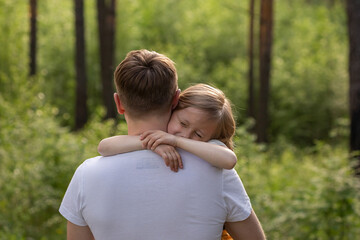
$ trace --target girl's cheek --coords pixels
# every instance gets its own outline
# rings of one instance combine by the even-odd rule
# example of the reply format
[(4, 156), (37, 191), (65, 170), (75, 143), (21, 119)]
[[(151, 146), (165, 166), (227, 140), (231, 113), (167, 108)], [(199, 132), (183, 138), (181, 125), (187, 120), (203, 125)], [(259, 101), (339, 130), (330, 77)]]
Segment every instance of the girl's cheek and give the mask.
[(181, 132), (181, 126), (179, 126), (175, 124), (173, 126), (172, 124), (170, 131), (172, 131), (168, 133), (170, 133), (174, 135), (175, 135), (180, 132)]
[(174, 124), (170, 123), (168, 126), (167, 132), (174, 135), (175, 134), (176, 130), (174, 126)]

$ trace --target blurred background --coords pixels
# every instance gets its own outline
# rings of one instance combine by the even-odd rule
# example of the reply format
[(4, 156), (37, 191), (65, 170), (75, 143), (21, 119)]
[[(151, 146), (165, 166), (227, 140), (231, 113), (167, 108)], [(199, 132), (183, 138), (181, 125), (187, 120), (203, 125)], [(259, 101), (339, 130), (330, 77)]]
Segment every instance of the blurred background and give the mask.
[(112, 99), (114, 70), (130, 50), (145, 48), (165, 54), (175, 62), (178, 71), (180, 88), (184, 89), (192, 84), (203, 82), (221, 88), (232, 102), (238, 128), (235, 138), (235, 150), (239, 160), (236, 168), (252, 200), (252, 204), (269, 239), (356, 239), (360, 237), (360, 180), (356, 175), (357, 160), (353, 156), (360, 147), (350, 141), (354, 135), (359, 144), (360, 133), (350, 131), (352, 126), (349, 93), (352, 88), (349, 71), (349, 31), (360, 32), (360, 22), (348, 23), (352, 10), (359, 15), (359, 6), (346, 8), (355, 0), (281, 0), (216, 1), (184, 0), (36, 0), (0, 0), (0, 239), (64, 239), (66, 235), (66, 223), (57, 210), (76, 167), (87, 158), (98, 155), (97, 144), (103, 138), (117, 134), (126, 134), (126, 126), (123, 118), (117, 115)]

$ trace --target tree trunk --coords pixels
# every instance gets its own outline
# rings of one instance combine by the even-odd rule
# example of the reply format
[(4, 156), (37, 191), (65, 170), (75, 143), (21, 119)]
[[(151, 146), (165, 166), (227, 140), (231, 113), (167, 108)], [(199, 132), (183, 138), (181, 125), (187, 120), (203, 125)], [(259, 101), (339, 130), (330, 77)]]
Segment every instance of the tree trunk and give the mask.
[(259, 105), (257, 117), (257, 124), (256, 128), (257, 134), (257, 142), (267, 142), (268, 140), (267, 134), (269, 118), (268, 115), (268, 107), (270, 87), (270, 78), (271, 60), (272, 38), (273, 16), (273, 0), (261, 0), (260, 28), (260, 74), (259, 72), (260, 80)]
[(29, 75), (32, 76), (36, 74), (36, 48), (37, 44), (36, 40), (37, 24), (37, 0), (30, 0), (30, 10), (29, 8), (30, 16), (30, 46), (29, 44), (30, 51), (29, 55), (30, 59), (29, 66), (30, 70), (29, 71)]
[(350, 121), (350, 151), (355, 153), (355, 157), (359, 160), (356, 168), (357, 170), (357, 174), (360, 174), (360, 112), (360, 33), (359, 29), (360, 23), (360, 0), (347, 0), (348, 29), (349, 35), (349, 76), (350, 80), (349, 85), (349, 99)]
[(75, 19), (76, 41), (76, 93), (75, 119), (75, 130), (82, 128), (86, 123), (88, 119), (87, 102), (87, 88), (86, 65), (85, 51), (84, 22), (84, 5), (83, 0), (75, 0)]
[(101, 74), (101, 76), (103, 101), (105, 105), (106, 109), (106, 114), (105, 119), (110, 118), (115, 118), (117, 114), (113, 98), (114, 89), (113, 86), (114, 59), (114, 55), (115, 49), (114, 45), (115, 31), (115, 6), (116, 0), (97, 0), (98, 16), (99, 39), (100, 47)]
[(254, 56), (253, 58), (254, 52), (254, 16), (255, 0), (250, 0), (249, 16), (250, 18), (249, 29), (249, 33), (248, 54), (249, 63), (248, 82), (248, 117), (255, 119), (255, 113), (254, 90)]

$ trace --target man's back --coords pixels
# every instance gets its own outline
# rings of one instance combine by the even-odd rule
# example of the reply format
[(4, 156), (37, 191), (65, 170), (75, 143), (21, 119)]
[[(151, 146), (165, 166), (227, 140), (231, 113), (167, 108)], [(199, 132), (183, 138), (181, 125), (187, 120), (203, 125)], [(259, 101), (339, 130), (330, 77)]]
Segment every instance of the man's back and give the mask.
[(89, 225), (95, 239), (205, 239), (220, 239), (222, 229), (224, 221), (239, 221), (248, 217), (251, 211), (250, 202), (240, 181), (234, 171), (226, 171), (213, 167), (206, 162), (184, 151), (180, 151), (185, 168), (176, 173), (170, 171), (161, 158), (153, 152), (144, 150), (108, 157), (98, 157), (87, 160), (79, 167), (74, 176), (61, 206), (60, 211), (68, 220), (75, 224), (82, 226)]

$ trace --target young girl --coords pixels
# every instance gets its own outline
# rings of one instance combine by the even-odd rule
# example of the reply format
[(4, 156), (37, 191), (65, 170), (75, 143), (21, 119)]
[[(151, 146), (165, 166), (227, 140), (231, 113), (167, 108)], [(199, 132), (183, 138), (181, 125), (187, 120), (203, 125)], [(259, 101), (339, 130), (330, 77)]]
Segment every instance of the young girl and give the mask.
[(235, 132), (235, 123), (231, 108), (231, 104), (222, 91), (205, 84), (198, 84), (188, 88), (180, 94), (179, 103), (174, 111), (168, 124), (167, 133), (159, 130), (153, 130), (145, 132), (139, 136), (130, 136), (126, 135), (116, 136), (104, 139), (100, 143), (98, 147), (98, 151), (102, 156), (106, 156), (143, 149), (150, 149), (162, 156), (167, 166), (170, 166), (171, 170), (176, 171), (180, 168), (183, 168), (180, 156), (176, 151), (175, 147), (181, 148), (203, 159), (216, 167), (227, 169), (231, 169), (236, 165), (237, 158), (233, 150), (232, 138)]
[[(232, 112), (230, 101), (225, 97), (224, 93), (220, 90), (205, 84), (198, 84), (188, 88), (180, 94), (179, 103), (174, 111), (168, 124), (167, 133), (159, 130), (152, 130), (145, 132), (140, 136), (132, 136), (124, 135), (107, 138), (102, 140), (98, 146), (98, 150), (101, 155), (106, 156), (143, 149), (150, 149), (162, 156), (167, 166), (176, 172), (179, 168), (183, 168), (181, 158), (175, 148), (177, 147), (196, 155), (216, 167), (227, 169), (231, 169), (236, 165), (237, 158), (233, 150), (232, 138), (235, 132), (235, 123)], [(222, 239), (232, 239), (224, 229)]]

